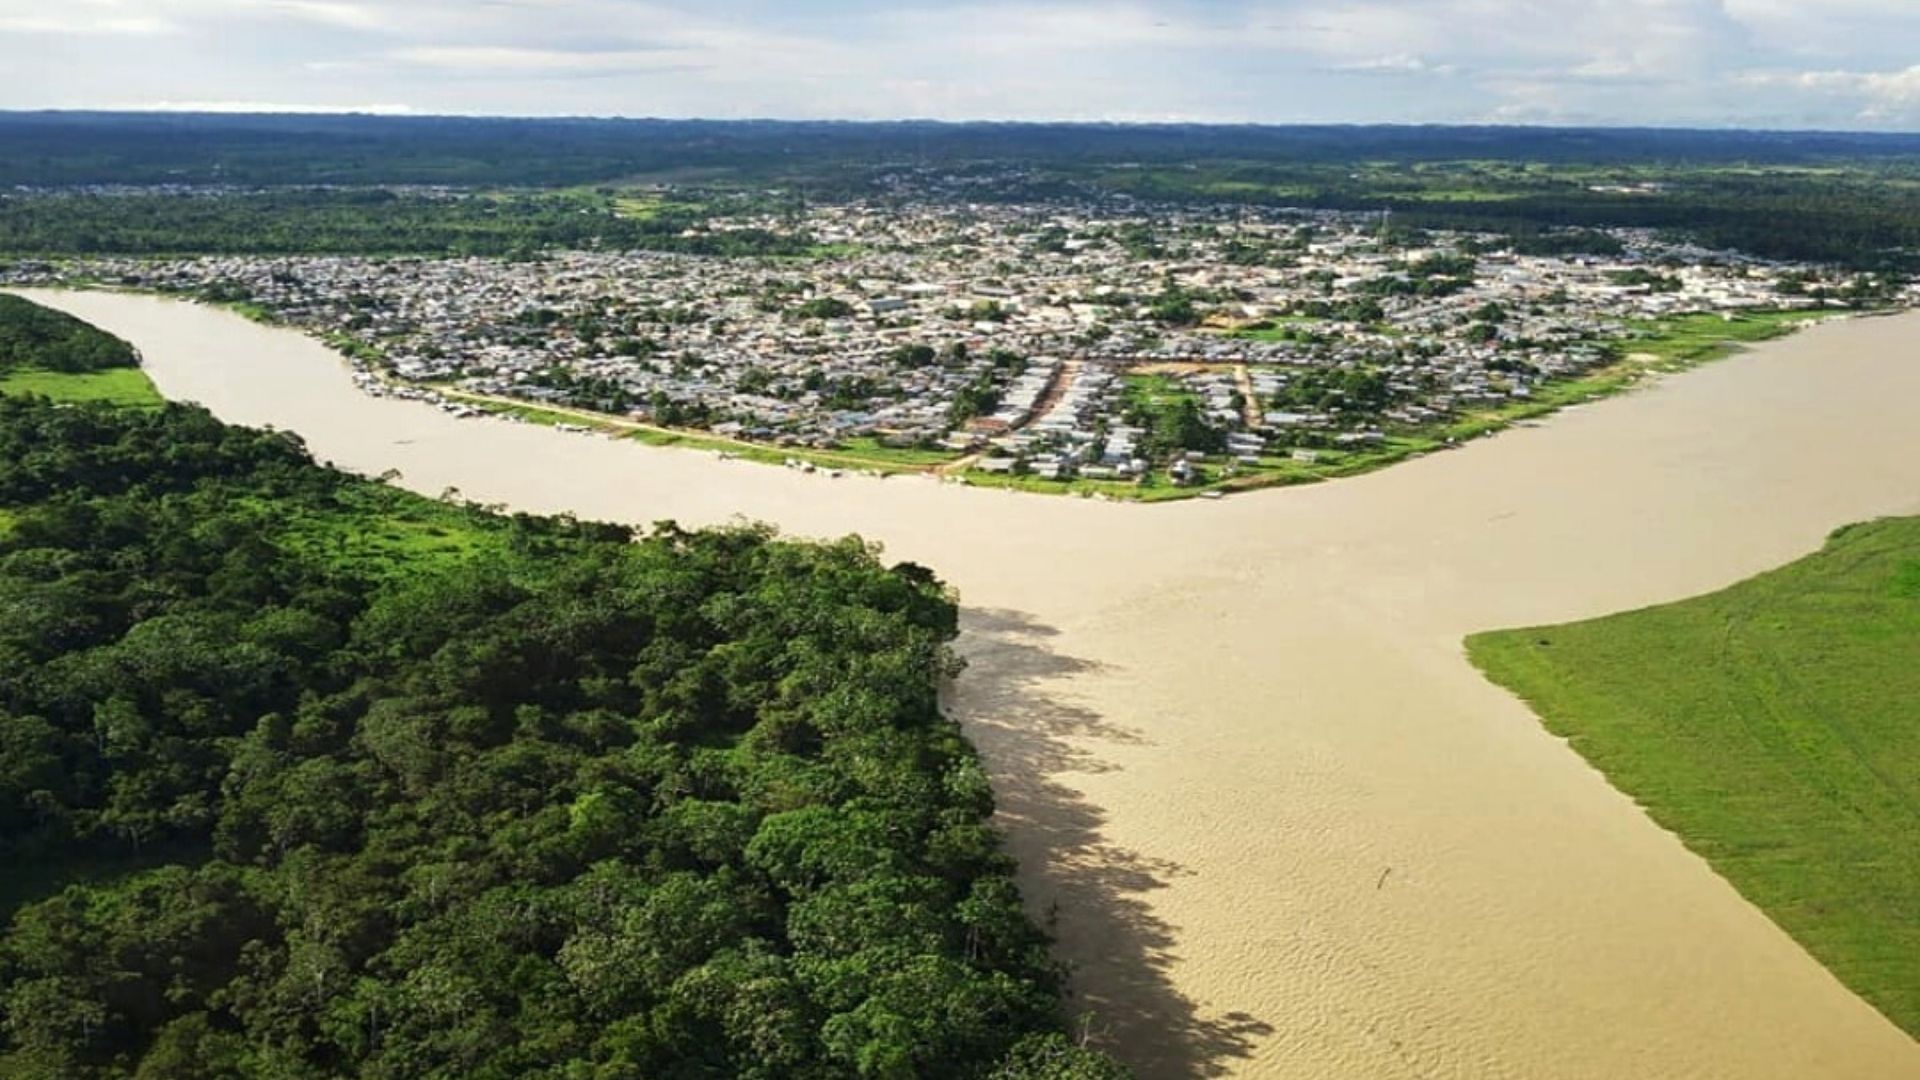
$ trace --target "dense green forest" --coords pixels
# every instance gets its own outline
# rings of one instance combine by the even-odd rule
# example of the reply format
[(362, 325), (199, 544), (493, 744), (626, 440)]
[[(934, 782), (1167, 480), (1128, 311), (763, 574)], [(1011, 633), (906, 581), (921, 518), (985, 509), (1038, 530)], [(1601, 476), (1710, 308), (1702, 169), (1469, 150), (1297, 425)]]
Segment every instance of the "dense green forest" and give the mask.
[(25, 197), (0, 197), (0, 251), (30, 254), (328, 254), (529, 255), (547, 248), (641, 249), (724, 256), (801, 255), (813, 247), (808, 238), (753, 229), (698, 232), (705, 215), (687, 208), (665, 208), (644, 216), (621, 216), (608, 196), (577, 193), (528, 193), (493, 195), (388, 191), (383, 189), (286, 189), (245, 192), (66, 193)]
[[(1643, 227), (1772, 258), (1840, 263), (1863, 269), (1920, 269), (1920, 136), (1831, 133), (1484, 127), (861, 123), (0, 113), (0, 183), (40, 189), (0, 197), (0, 251), (16, 254), (390, 253), (515, 255), (549, 247), (597, 246), (721, 255), (796, 255), (814, 250), (808, 238), (754, 230), (702, 233), (700, 202), (742, 193), (791, 201), (932, 196), (974, 200), (1141, 199), (1167, 204), (1230, 203), (1374, 212), (1390, 210), (1408, 227), (1469, 229), (1507, 235), (1525, 250), (1587, 249), (1602, 227)], [(640, 181), (668, 183), (701, 198), (643, 215), (620, 215), (610, 193)], [(107, 195), (85, 185), (130, 186)]]
[(1837, 162), (1818, 168), (1781, 167), (1776, 163), (1738, 168), (1666, 163), (1554, 166), (1522, 161), (1428, 163), (1400, 166), (1329, 167), (1325, 165), (1203, 161), (1165, 169), (1078, 169), (1086, 185), (1160, 201), (1248, 203), (1390, 213), (1397, 226), (1480, 231), (1511, 236), (1523, 249), (1547, 251), (1573, 229), (1648, 228), (1716, 248), (1739, 250), (1766, 258), (1838, 263), (1865, 269), (1920, 269), (1920, 157), (1872, 162)]
[(1268, 125), (722, 121), (637, 119), (569, 119), (49, 112), (0, 114), (0, 185), (157, 184), (443, 184), (463, 186), (546, 186), (609, 182), (645, 174), (698, 172), (761, 179), (879, 163), (923, 165), (943, 169), (985, 161), (1019, 162), (1029, 166), (1237, 161), (1273, 164), (1456, 161), (1676, 164), (1768, 163), (1799, 164), (1895, 159), (1920, 156), (1920, 135), (1609, 128), (1534, 128), (1510, 126)]
[(138, 358), (131, 345), (63, 312), (53, 310), (12, 295), (0, 294), (0, 375), (21, 370), (37, 370), (75, 374), (136, 366)]
[(663, 523), (642, 539), (623, 528), (441, 504), (314, 465), (294, 436), (228, 427), (193, 406), (136, 410), (0, 398), (0, 919), (0, 1075), (23, 1078), (420, 1077), (497, 1078), (1118, 1077), (1118, 1067), (1066, 1039), (1056, 974), (988, 820), (993, 798), (977, 757), (935, 702), (957, 621), (954, 600), (924, 568), (886, 564), (857, 539), (822, 545), (783, 541), (753, 527), (691, 533)]
[[(1237, 203), (1376, 213), (1390, 210), (1396, 227), (1479, 231), (1503, 236), (1521, 251), (1618, 251), (1619, 243), (1596, 229), (1632, 226), (1763, 257), (1908, 271), (1920, 268), (1920, 169), (1716, 174), (1669, 169), (1611, 169), (1607, 178), (1668, 186), (1638, 191), (1585, 182), (1590, 176), (1499, 172), (1479, 176), (1448, 171), (1350, 173), (1345, 167), (1214, 165), (1193, 168), (1039, 171), (979, 180), (968, 197), (985, 200), (1139, 197), (1166, 204)], [(872, 197), (887, 171), (852, 167), (807, 178), (781, 196), (747, 195), (735, 184), (682, 189), (691, 200), (623, 214), (615, 190), (493, 193), (297, 188), (248, 191), (60, 192), (0, 196), (0, 251), (20, 255), (317, 254), (531, 255), (544, 249), (654, 250), (718, 256), (801, 256), (821, 250), (809, 236), (787, 231), (702, 228), (716, 207), (753, 202), (757, 208), (788, 208), (807, 200)]]

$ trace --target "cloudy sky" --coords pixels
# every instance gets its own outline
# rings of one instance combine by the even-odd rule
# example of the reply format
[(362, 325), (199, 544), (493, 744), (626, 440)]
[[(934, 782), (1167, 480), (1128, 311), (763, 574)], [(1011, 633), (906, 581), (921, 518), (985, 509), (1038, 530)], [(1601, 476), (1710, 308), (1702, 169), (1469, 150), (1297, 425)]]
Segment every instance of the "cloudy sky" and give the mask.
[(1008, 0), (0, 0), (0, 108), (349, 109), (423, 113), (707, 117), (1578, 123), (1920, 130), (1920, 0), (1055, 0), (1038, 4)]

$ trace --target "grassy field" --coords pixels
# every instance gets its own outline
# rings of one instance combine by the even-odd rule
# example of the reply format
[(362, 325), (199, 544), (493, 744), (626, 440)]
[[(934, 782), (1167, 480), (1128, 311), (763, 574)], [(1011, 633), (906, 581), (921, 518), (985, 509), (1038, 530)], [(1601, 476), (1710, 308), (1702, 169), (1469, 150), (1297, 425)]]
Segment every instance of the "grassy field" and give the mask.
[(1268, 342), (1277, 342), (1293, 340), (1297, 330), (1321, 325), (1325, 320), (1303, 315), (1267, 316), (1257, 321), (1258, 324), (1272, 324), (1239, 326), (1222, 332), (1222, 336), (1235, 339)]
[[(472, 512), (461, 506), (416, 497), (387, 487), (367, 485), (346, 488), (337, 512), (284, 518), (282, 536), (289, 549), (372, 572), (388, 567), (434, 565), (476, 554), (501, 537), (474, 529)], [(157, 407), (165, 401), (139, 369), (113, 369), (99, 373), (71, 374), (29, 370), (0, 376), (0, 393), (43, 395), (62, 402), (103, 401), (120, 406)], [(0, 536), (11, 530), (15, 515), (0, 509)], [(263, 513), (285, 514), (284, 507), (262, 508)], [(0, 887), (0, 907), (9, 893)]]
[(1844, 982), (1908, 1032), (1920, 1036), (1920, 517), (1876, 522), (1840, 530), (1817, 555), (1706, 597), (1577, 624), (1476, 635), (1467, 642), (1470, 657), (1494, 680), (1527, 700), (1547, 724), (1798, 940)]
[(908, 467), (930, 468), (948, 464), (958, 459), (961, 455), (953, 451), (944, 449), (927, 449), (915, 447), (891, 447), (884, 445), (876, 437), (858, 437), (845, 440), (844, 447), (850, 453), (865, 457), (879, 463)]
[(163, 399), (145, 374), (136, 368), (117, 368), (98, 372), (74, 374), (29, 369), (10, 372), (0, 376), (0, 394), (38, 394), (62, 401), (102, 401), (125, 406), (155, 407), (163, 403)]
[[(337, 504), (324, 513), (305, 511), (289, 512), (285, 505), (267, 504), (260, 511), (278, 516), (279, 540), (287, 552), (324, 561), (345, 570), (378, 578), (444, 567), (504, 547), (507, 537), (498, 529), (480, 529), (474, 511), (455, 502), (424, 498), (383, 485), (352, 485), (341, 491)], [(457, 498), (458, 493), (450, 490), (446, 495)]]
[(1635, 329), (1650, 336), (1643, 340), (1632, 340), (1624, 343), (1629, 352), (1646, 354), (1655, 357), (1664, 365), (1688, 366), (1725, 357), (1745, 345), (1776, 338), (1807, 322), (1821, 318), (1818, 313), (1803, 311), (1765, 311), (1745, 314), (1729, 319), (1716, 314), (1694, 314), (1638, 324)]
[(665, 213), (680, 212), (696, 214), (705, 210), (704, 204), (698, 202), (665, 198), (664, 195), (635, 193), (617, 197), (612, 201), (617, 215), (638, 220), (650, 220)]
[(964, 474), (965, 483), (976, 487), (1091, 498), (1096, 497), (1147, 502), (1189, 497), (1195, 489), (1176, 488), (1164, 483), (1081, 479), (1051, 480), (1031, 475), (1020, 476), (971, 470)]
[(1122, 376), (1125, 398), (1129, 404), (1138, 404), (1153, 412), (1157, 413), (1182, 401), (1198, 401), (1198, 395), (1184, 385), (1179, 379), (1163, 374), (1147, 374), (1129, 373)]

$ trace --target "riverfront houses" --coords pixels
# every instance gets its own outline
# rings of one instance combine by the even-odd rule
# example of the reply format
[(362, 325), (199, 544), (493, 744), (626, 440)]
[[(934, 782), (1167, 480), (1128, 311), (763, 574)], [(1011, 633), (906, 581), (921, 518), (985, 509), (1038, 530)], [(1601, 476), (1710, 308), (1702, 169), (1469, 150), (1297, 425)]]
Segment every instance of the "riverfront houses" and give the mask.
[(243, 303), (256, 313), (329, 337), (366, 368), (369, 389), (429, 396), (466, 412), (520, 405), (589, 410), (635, 423), (802, 451), (900, 452), (931, 462), (945, 455), (983, 473), (1194, 485), (1284, 463), (1293, 467), (1444, 429), (1451, 419), (1530, 400), (1549, 386), (1618, 361), (1652, 322), (1682, 313), (1821, 306), (1821, 271), (1675, 245), (1647, 233), (1609, 233), (1606, 255), (1527, 255), (1492, 237), (1449, 233), (1393, 234), (1368, 215), (1233, 208), (1163, 209), (1047, 205), (855, 203), (811, 208), (800, 222), (745, 215), (704, 227), (799, 230), (829, 246), (815, 259), (724, 258), (587, 250), (550, 252), (536, 258), (212, 257), (13, 265), (5, 281), (95, 280)]

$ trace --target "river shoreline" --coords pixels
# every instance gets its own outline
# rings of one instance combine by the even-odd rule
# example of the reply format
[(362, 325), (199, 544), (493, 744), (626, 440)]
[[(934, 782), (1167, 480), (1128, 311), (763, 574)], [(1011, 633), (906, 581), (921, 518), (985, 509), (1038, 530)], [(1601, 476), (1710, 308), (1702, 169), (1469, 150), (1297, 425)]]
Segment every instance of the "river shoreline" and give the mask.
[[(1746, 317), (1760, 325), (1759, 331), (1671, 360), (1656, 352), (1628, 351), (1612, 364), (1546, 384), (1544, 396), (1466, 410), (1446, 422), (1398, 434), (1386, 446), (1341, 454), (1341, 460), (1315, 464), (1287, 463), (1282, 471), (1263, 469), (1185, 487), (1135, 481), (1069, 479), (1057, 481), (973, 470), (979, 452), (957, 455), (940, 463), (912, 464), (898, 454), (878, 458), (860, 451), (788, 447), (718, 435), (698, 428), (677, 428), (577, 407), (496, 396), (433, 383), (414, 383), (392, 377), (378, 351), (340, 335), (320, 333), (277, 319), (269, 310), (243, 301), (211, 301), (155, 290), (99, 284), (48, 287), (40, 292), (109, 292), (199, 304), (229, 312), (260, 325), (294, 332), (336, 351), (374, 395), (426, 396), (481, 415), (639, 441), (652, 446), (699, 450), (766, 464), (780, 464), (837, 479), (848, 471), (870, 476), (919, 476), (970, 486), (1050, 496), (1090, 498), (1140, 504), (1168, 503), (1319, 483), (1362, 476), (1431, 454), (1454, 450), (1519, 425), (1536, 424), (1555, 414), (1640, 389), (1652, 382), (1826, 322), (1901, 314), (1894, 310), (1759, 310)], [(1659, 337), (1633, 342), (1643, 348), (1660, 348)]]
[(1365, 476), (1141, 513), (1118, 504), (850, 475), (837, 481), (528, 425), (463, 422), (425, 406), (359, 394), (338, 356), (311, 339), (209, 308), (125, 293), (20, 291), (132, 340), (164, 394), (204, 403), (223, 419), (298, 432), (318, 457), (368, 475), (395, 468), (408, 488), (534, 511), (693, 526), (753, 518), (805, 537), (859, 533), (932, 568), (961, 591), (967, 672), (952, 687), (951, 707), (987, 760), (1030, 903), (1056, 927), (1090, 1031), (1150, 1077), (1216, 1075), (1295, 1077), (1887, 1077), (1920, 1073), (1920, 1047), (1838, 984), (1791, 940), (1466, 662), (1459, 642), (1474, 630), (1565, 621), (1710, 591), (1813, 550), (1834, 526), (1920, 510), (1920, 315), (1821, 326), (1604, 402)]

